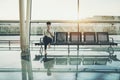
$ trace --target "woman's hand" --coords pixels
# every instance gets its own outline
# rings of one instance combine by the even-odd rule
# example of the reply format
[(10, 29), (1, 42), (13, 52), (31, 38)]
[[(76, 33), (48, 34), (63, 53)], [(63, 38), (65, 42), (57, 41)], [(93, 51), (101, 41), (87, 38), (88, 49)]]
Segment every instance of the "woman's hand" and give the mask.
[(47, 32), (51, 33), (50, 29), (47, 29)]
[(47, 33), (48, 31), (52, 37), (54, 37), (50, 31), (51, 30), (47, 29)]

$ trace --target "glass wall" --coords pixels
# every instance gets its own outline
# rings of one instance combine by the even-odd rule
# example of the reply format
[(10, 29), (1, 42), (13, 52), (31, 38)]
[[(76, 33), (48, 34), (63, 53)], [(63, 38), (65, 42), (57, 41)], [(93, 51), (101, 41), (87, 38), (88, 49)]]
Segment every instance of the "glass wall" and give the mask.
[[(39, 76), (39, 79), (44, 79), (46, 80), (49, 76), (50, 78), (48, 79), (56, 80), (54, 79), (61, 80), (67, 80), (65, 79), (74, 80), (80, 80), (78, 79), (85, 80), (89, 79), (91, 80), (95, 80), (102, 79), (106, 80), (111, 78), (116, 80), (119, 79), (119, 74), (116, 72), (119, 72), (120, 68), (116, 66), (120, 66), (119, 58), (118, 62), (111, 60), (109, 56), (109, 52), (107, 52), (107, 48), (110, 46), (84, 45), (79, 45), (79, 50), (77, 45), (51, 45), (51, 47), (47, 49), (48, 61), (44, 61), (44, 45), (35, 45), (36, 43), (40, 43), (40, 37), (43, 41), (43, 30), (47, 28), (46, 21), (51, 21), (52, 22), (51, 27), (52, 28), (54, 32), (67, 32), (68, 34), (71, 32), (77, 32), (79, 27), (79, 31), (83, 33), (86, 32), (108, 32), (113, 39), (117, 42), (119, 42), (119, 31), (119, 27), (120, 23), (115, 23), (112, 26), (112, 22), (104, 22), (105, 21), (117, 21), (119, 20), (119, 16), (115, 16), (118, 14), (115, 9), (114, 9), (111, 14), (111, 10), (108, 8), (113, 8), (112, 6), (116, 7), (117, 9), (119, 3), (115, 3), (118, 1), (111, 1), (113, 0), (108, 1), (98, 0), (80, 0), (79, 5), (80, 11), (79, 15), (80, 21), (79, 26), (78, 25), (77, 21), (78, 17), (78, 11), (77, 9), (78, 5), (77, 0), (49, 0), (51, 1), (46, 0), (42, 1), (43, 0), (33, 0), (32, 3), (32, 13), (31, 20), (33, 21), (31, 24), (31, 33), (30, 31), (31, 36), (30, 40), (32, 41), (31, 44), (31, 50), (33, 62), (33, 67), (38, 68), (39, 68), (39, 73), (34, 73), (34, 76), (40, 75), (40, 74), (45, 76), (46, 77)], [(119, 56), (118, 54), (119, 52), (119, 48), (118, 46), (114, 46), (115, 51), (113, 55), (117, 55), (117, 59)], [(113, 74), (109, 71), (112, 71), (116, 73), (113, 73)], [(109, 73), (104, 74), (104, 71)], [(86, 78), (86, 76), (84, 75), (89, 75), (88, 74), (90, 75)], [(71, 35), (68, 35), (68, 42), (69, 40), (69, 36)], [(111, 77), (111, 75), (113, 75), (116, 77)], [(113, 71), (116, 69), (118, 71)], [(116, 10), (119, 12), (119, 9)], [(84, 22), (84, 21), (88, 21), (89, 22)], [(99, 21), (103, 21), (103, 22), (99, 22)], [(81, 72), (85, 72), (86, 73), (83, 73)], [(91, 73), (87, 73), (87, 72), (89, 72)], [(92, 73), (92, 72), (94, 72), (96, 73)], [(103, 5), (102, 7), (100, 6)], [(98, 72), (101, 71), (100, 73)], [(63, 77), (60, 76), (65, 76)]]
[(0, 16), (0, 20), (19, 20), (19, 0), (1, 0), (0, 3), (0, 12), (1, 10)]
[(45, 1), (41, 0), (32, 0), (32, 20), (73, 20), (77, 19), (77, 4), (76, 6), (77, 2), (76, 0), (56, 0), (58, 1), (54, 0), (43, 0)]

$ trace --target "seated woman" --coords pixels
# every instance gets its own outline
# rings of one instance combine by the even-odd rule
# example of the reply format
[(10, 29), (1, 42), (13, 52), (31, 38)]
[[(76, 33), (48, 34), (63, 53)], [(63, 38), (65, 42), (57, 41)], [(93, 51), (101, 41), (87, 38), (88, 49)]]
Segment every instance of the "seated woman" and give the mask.
[(47, 45), (48, 45), (50, 49), (50, 43), (52, 42), (54, 35), (52, 30), (51, 29), (51, 22), (47, 22), (46, 25), (47, 23), (47, 29), (44, 30), (44, 35), (43, 39), (44, 45), (45, 56), (45, 60), (47, 57)]

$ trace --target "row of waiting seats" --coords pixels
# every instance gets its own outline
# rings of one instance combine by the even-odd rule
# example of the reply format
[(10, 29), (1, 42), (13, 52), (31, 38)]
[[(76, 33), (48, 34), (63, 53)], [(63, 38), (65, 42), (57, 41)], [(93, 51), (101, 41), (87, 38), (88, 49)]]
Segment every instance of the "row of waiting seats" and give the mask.
[(112, 37), (110, 42), (110, 40), (108, 32), (83, 32), (85, 33), (79, 32), (70, 32), (68, 36), (68, 32), (55, 32), (55, 36), (53, 42), (54, 43), (59, 44), (63, 44), (61, 43), (65, 44), (69, 44), (67, 43), (72, 44), (92, 44), (90, 45), (94, 44), (93, 45), (97, 44), (95, 45), (99, 44), (103, 45), (101, 44), (106, 45), (117, 45), (117, 43), (114, 43), (114, 41)]
[[(108, 32), (83, 32), (85, 33), (79, 32), (70, 32), (68, 36), (68, 32), (55, 32), (55, 35), (52, 43), (50, 44), (52, 45), (110, 45), (110, 47), (108, 47), (108, 52), (112, 54), (114, 53), (114, 48), (113, 50), (112, 45), (116, 45), (119, 43), (115, 43), (112, 37), (110, 42), (110, 38)], [(42, 45), (44, 45), (43, 40), (42, 42), (41, 38), (39, 43), (35, 43), (35, 45), (41, 46), (40, 49), (41, 51), (43, 49)], [(70, 51), (69, 48), (69, 46), (68, 47), (68, 51)]]

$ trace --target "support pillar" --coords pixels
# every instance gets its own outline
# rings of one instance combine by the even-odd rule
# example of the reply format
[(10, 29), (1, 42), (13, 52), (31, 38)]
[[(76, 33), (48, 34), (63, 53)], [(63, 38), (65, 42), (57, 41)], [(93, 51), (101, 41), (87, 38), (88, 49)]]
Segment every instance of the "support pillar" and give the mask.
[[(77, 23), (78, 21), (77, 27), (78, 25), (78, 44), (79, 42), (79, 26), (80, 28), (79, 19), (79, 0), (77, 0), (77, 14), (78, 12), (77, 19), (78, 17), (77, 21), (78, 19)], [(79, 51), (79, 43), (77, 46), (77, 59), (76, 72), (76, 76), (75, 80), (77, 80), (78, 76), (78, 70), (79, 68), (78, 63)]]
[(30, 37), (29, 33), (30, 25), (30, 21), (31, 13), (30, 15), (31, 11), (30, 13), (31, 9), (30, 11), (31, 7), (31, 0), (27, 0), (27, 9), (26, 10), (27, 10), (26, 14), (27, 12), (26, 17), (26, 21), (25, 19), (25, 9), (24, 11), (25, 7), (24, 6), (25, 0), (19, 0), (19, 7), (20, 21), (20, 38), (21, 52), (21, 58), (22, 72), (22, 80), (33, 80), (32, 66), (30, 52)]

